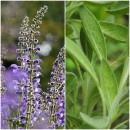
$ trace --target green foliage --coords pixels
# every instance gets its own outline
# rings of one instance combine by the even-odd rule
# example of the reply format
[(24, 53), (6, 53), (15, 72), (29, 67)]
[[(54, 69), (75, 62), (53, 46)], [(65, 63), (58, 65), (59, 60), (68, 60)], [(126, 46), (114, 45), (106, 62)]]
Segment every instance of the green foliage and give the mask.
[(77, 82), (78, 80), (75, 74), (71, 72), (66, 72), (66, 94), (69, 95), (73, 89), (75, 89), (77, 86)]
[(98, 117), (92, 117), (92, 118), (81, 112), (80, 115), (83, 121), (85, 122), (94, 128), (99, 128), (97, 129), (101, 128), (99, 129), (106, 128), (109, 122), (108, 123), (108, 118), (106, 117), (96, 116)]
[(114, 75), (114, 74), (109, 65), (104, 59), (101, 64), (100, 77), (100, 79), (102, 91), (104, 95), (105, 101), (108, 111), (109, 112), (113, 101), (115, 98), (118, 92), (118, 87), (115, 76)]
[(83, 29), (87, 38), (93, 49), (93, 51), (94, 49), (100, 60), (103, 58), (106, 59), (106, 47), (104, 37), (103, 37), (101, 29), (98, 22), (95, 17), (91, 12), (86, 6), (84, 6), (78, 10), (80, 10), (79, 14), (80, 13), (81, 20), (83, 27)]
[(108, 10), (107, 11), (107, 12), (112, 14), (115, 15), (120, 15), (125, 14), (129, 12), (129, 1), (124, 1), (126, 2), (120, 1), (118, 2), (117, 2)]
[[(88, 59), (87, 58), (78, 46), (72, 41), (68, 38), (66, 36), (66, 50), (68, 53), (70, 55), (79, 62), (82, 67), (91, 75), (97, 85), (98, 82), (97, 77)], [(74, 53), (77, 52), (79, 53)]]
[(127, 40), (128, 34), (128, 29), (127, 28), (122, 26), (118, 24), (111, 23), (107, 22), (100, 22), (100, 25), (103, 33), (107, 36), (113, 39), (121, 42), (125, 42), (126, 44)]
[[(66, 103), (67, 114), (66, 118), (67, 128), (71, 129), (76, 128), (90, 129), (93, 128), (97, 129), (118, 128), (129, 128), (128, 123), (129, 97), (128, 99), (128, 65), (128, 25), (129, 21), (126, 19), (128, 11), (129, 6), (128, 1), (124, 1), (98, 2), (91, 1), (81, 2), (71, 2), (71, 1), (66, 4), (67, 7), (66, 14), (67, 19), (66, 23), (69, 27), (67, 25), (66, 34), (66, 46), (67, 60), (66, 64), (67, 68), (67, 74), (66, 78), (67, 82), (66, 87), (66, 94), (67, 92)], [(68, 62), (68, 57), (71, 62), (72, 63)], [(73, 68), (71, 67), (73, 62)]]

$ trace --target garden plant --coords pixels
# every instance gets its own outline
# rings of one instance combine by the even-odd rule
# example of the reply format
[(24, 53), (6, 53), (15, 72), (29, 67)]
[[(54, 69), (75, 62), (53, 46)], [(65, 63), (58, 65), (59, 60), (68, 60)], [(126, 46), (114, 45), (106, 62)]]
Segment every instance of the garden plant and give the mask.
[(128, 129), (129, 127), (129, 100), (128, 67), (128, 45), (129, 37), (128, 39), (129, 7), (129, 1), (107, 1), (101, 2), (87, 1), (81, 2), (67, 1), (66, 4), (66, 127), (70, 129), (78, 128), (89, 129)]
[[(50, 81), (48, 85), (47, 91), (44, 91), (40, 83), (44, 78), (41, 72), (45, 70), (40, 66), (43, 61), (39, 58), (37, 58), (37, 54), (40, 50), (40, 47), (37, 46), (38, 42), (37, 38), (40, 34), (39, 29), (42, 23), (42, 19), (46, 14), (48, 10), (48, 6), (44, 5), (44, 6), (40, 8), (35, 16), (32, 21), (32, 24), (30, 25), (29, 17), (25, 16), (22, 22), (20, 29), (18, 40), (18, 48), (16, 49), (17, 57), (18, 64), (13, 64), (9, 67), (10, 75), (7, 75), (6, 70), (2, 61), (1, 70), (1, 77), (2, 82), (1, 91), (1, 128), (4, 129), (38, 129), (52, 129), (60, 127), (60, 128), (64, 128), (65, 120), (64, 114), (65, 112), (64, 108), (65, 84), (65, 75), (64, 70), (65, 72), (64, 57), (65, 53), (64, 52), (64, 47), (61, 48), (51, 68), (53, 68), (51, 75)], [(15, 92), (10, 99), (9, 97), (7, 84), (10, 84), (11, 89)], [(4, 60), (8, 49), (3, 49), (2, 54), (2, 60)], [(9, 76), (14, 77), (10, 82), (7, 77)], [(16, 97), (17, 98), (12, 100), (12, 97)]]

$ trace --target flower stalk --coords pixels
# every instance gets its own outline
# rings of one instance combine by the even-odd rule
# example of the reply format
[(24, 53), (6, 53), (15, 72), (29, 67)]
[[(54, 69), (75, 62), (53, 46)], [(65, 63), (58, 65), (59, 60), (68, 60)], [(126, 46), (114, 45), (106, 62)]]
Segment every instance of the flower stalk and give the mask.
[[(36, 48), (38, 41), (35, 36), (40, 34), (40, 32), (36, 30), (41, 26), (38, 25), (42, 23), (41, 19), (47, 11), (48, 7), (46, 6), (43, 7), (42, 6), (38, 12), (37, 10), (37, 14), (33, 20), (34, 24), (32, 24), (30, 28), (28, 25), (29, 18), (26, 16), (23, 21), (23, 23), (21, 29), (19, 40), (21, 42), (17, 43), (20, 45), (20, 49), (17, 49), (16, 52), (21, 53), (20, 57), (16, 58), (21, 61), (21, 66), (19, 67), (21, 72), (24, 73), (23, 82), (19, 83), (21, 84), (20, 92), (21, 90), (22, 96), (21, 106), (20, 117), (20, 124), (21, 128), (23, 126), (27, 129), (32, 126), (38, 117), (38, 114), (36, 118), (36, 108), (40, 115), (40, 108), (37, 108), (38, 105), (39, 107), (39, 103), (36, 104), (37, 100), (41, 101), (40, 100), (40, 96), (39, 92), (42, 91), (38, 87), (40, 81), (41, 80), (37, 77), (41, 74), (38, 71), (40, 67), (39, 63), (41, 62), (41, 59), (35, 59), (35, 53), (40, 50), (40, 48)], [(27, 52), (28, 54), (28, 55), (26, 54)], [(39, 93), (39, 98), (38, 96)], [(38, 79), (39, 81), (37, 81)]]

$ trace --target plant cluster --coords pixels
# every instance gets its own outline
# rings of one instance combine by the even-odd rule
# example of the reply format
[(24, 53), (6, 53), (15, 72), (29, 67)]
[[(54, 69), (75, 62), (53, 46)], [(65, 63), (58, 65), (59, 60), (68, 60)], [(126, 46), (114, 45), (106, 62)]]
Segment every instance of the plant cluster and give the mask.
[[(42, 6), (33, 19), (33, 24), (29, 25), (29, 17), (25, 16), (22, 22), (18, 39), (19, 40), (18, 44), (19, 48), (15, 51), (20, 55), (17, 57), (17, 61), (19, 61), (20, 65), (14, 64), (11, 65), (10, 68), (12, 71), (12, 75), (16, 76), (17, 77), (13, 79), (12, 83), (16, 94), (19, 99), (16, 106), (15, 111), (17, 111), (17, 116), (11, 117), (9, 117), (10, 113), (6, 113), (3, 111), (8, 110), (8, 109), (4, 107), (9, 107), (7, 102), (5, 100), (6, 92), (5, 94), (6, 87), (2, 86), (2, 114), (3, 126), (4, 128), (4, 124), (9, 126), (9, 128), (15, 128), (24, 129), (35, 128), (35, 125), (41, 125), (41, 128), (49, 128), (64, 127), (64, 90), (65, 81), (64, 66), (64, 48), (62, 48), (57, 57), (56, 61), (54, 62), (53, 71), (51, 74), (51, 79), (49, 85), (50, 86), (47, 93), (42, 90), (40, 83), (41, 78), (38, 76), (42, 75), (40, 71), (42, 69), (39, 64), (43, 61), (42, 60), (38, 58), (36, 58), (36, 53), (41, 50), (39, 49), (41, 48), (37, 47), (38, 41), (37, 36), (41, 34), (38, 30), (38, 29), (42, 23), (42, 19), (49, 8), (46, 6)], [(3, 74), (4, 69), (5, 70), (4, 66), (1, 67), (2, 71), (2, 75), (4, 78)], [(4, 84), (5, 80), (6, 79), (2, 78), (2, 84)], [(43, 122), (43, 125), (45, 121), (46, 122), (44, 127), (42, 124)], [(8, 97), (6, 100), (9, 101)]]
[(66, 75), (66, 94), (67, 92), (66, 103), (67, 107), (66, 114), (66, 127), (69, 128), (107, 129), (112, 128), (120, 128), (124, 129), (129, 128), (128, 121), (129, 101), (128, 86), (128, 25), (129, 1), (118, 1), (116, 2), (112, 1), (98, 2), (94, 1), (74, 2), (69, 1), (66, 5), (66, 53), (66, 66), (67, 70)]

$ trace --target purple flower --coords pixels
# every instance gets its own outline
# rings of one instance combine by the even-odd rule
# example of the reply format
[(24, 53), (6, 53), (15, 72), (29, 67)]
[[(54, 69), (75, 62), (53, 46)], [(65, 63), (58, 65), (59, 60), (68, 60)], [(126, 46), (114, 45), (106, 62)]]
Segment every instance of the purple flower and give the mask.
[[(40, 51), (40, 48), (37, 48), (35, 47), (38, 42), (38, 41), (35, 36), (40, 34), (38, 30), (37, 32), (37, 29), (42, 22), (41, 19), (46, 12), (47, 10), (47, 6), (43, 6), (45, 7), (41, 8), (33, 20), (34, 24), (32, 24), (30, 28), (28, 24), (29, 20), (29, 19), (26, 15), (21, 25), (20, 32), (19, 40), (18, 44), (20, 47), (15, 51), (20, 54), (17, 58), (17, 60), (21, 62), (20, 66), (18, 66), (14, 64), (10, 67), (13, 71), (14, 74), (17, 74), (17, 79), (15, 80), (13, 80), (13, 84), (15, 91), (18, 96), (19, 94), (21, 98), (19, 108), (20, 106), (20, 113), (19, 120), (20, 128), (23, 126), (27, 126), (32, 127), (39, 117), (42, 111), (42, 102), (43, 98), (41, 95), (42, 90), (43, 89), (39, 88), (40, 84), (40, 78), (38, 78), (41, 74), (39, 71), (41, 68), (39, 64), (39, 63), (43, 61), (40, 59), (35, 59), (35, 53), (38, 51)], [(38, 14), (42, 14), (42, 17)]]
[[(49, 91), (47, 96), (46, 94), (46, 98), (47, 102), (46, 102), (48, 107), (45, 109), (50, 110), (52, 110), (50, 111), (52, 112), (48, 111), (48, 116), (49, 114), (51, 125), (50, 123), (49, 128), (56, 128), (58, 126), (62, 126), (64, 127), (65, 120), (64, 116), (65, 112), (64, 107), (64, 99), (65, 101), (64, 96), (65, 96), (64, 91), (65, 87), (64, 89), (65, 83), (65, 69), (64, 65), (65, 67), (64, 58), (64, 48), (62, 48), (58, 55), (56, 60), (55, 61), (53, 65), (53, 72), (51, 74), (52, 78), (51, 76), (50, 83), (48, 83), (50, 86)], [(53, 117), (55, 118), (52, 118)]]

